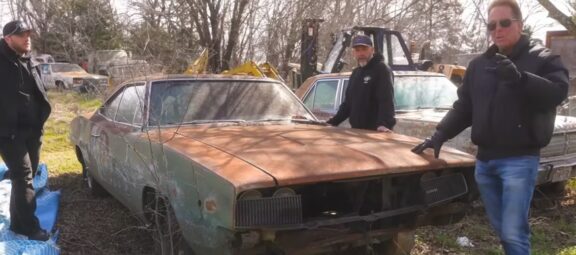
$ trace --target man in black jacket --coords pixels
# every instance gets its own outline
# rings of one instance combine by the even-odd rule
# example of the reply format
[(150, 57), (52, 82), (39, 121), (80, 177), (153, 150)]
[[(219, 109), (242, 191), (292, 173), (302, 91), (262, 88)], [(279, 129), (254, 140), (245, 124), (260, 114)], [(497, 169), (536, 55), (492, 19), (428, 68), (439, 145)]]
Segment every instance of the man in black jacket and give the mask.
[(568, 83), (568, 72), (561, 62), (559, 56), (553, 54), (547, 49), (530, 41), (528, 37), (522, 34), (522, 15), (516, 0), (495, 0), (489, 5), (488, 28), (493, 44), (484, 54), (474, 59), (469, 65), (462, 85), (458, 91), (458, 100), (454, 103), (453, 108), (439, 124), (434, 135), (412, 150), (417, 153), (421, 153), (427, 148), (434, 148), (436, 158), (443, 143), (472, 125), (471, 138), (478, 148), (475, 177), (488, 216), (493, 227), (500, 238), (506, 254), (530, 254), (529, 228), (528, 219), (530, 205), (538, 171), (540, 149), (548, 144), (552, 136), (556, 107), (567, 97)]
[(363, 35), (359, 35), (353, 38), (352, 44), (354, 57), (357, 61), (359, 66), (353, 70), (349, 80), (349, 85), (345, 93), (345, 98), (336, 115), (326, 122), (334, 126), (338, 125), (348, 118), (352, 128), (375, 130), (383, 132), (389, 132), (394, 126), (396, 122), (393, 98), (394, 98), (392, 73), (385, 63), (381, 54), (374, 54), (374, 50), (372, 41), (370, 37)]
[(51, 109), (44, 87), (37, 70), (31, 64), (29, 53), (31, 48), (30, 35), (32, 30), (21, 21), (13, 21), (6, 24), (3, 29), (3, 39), (0, 39), (0, 155), (9, 169), (9, 175), (12, 185), (10, 207), (10, 229), (16, 233), (28, 236), (32, 240), (49, 240), (49, 234), (40, 227), (38, 219), (35, 215), (36, 201), (32, 180), (38, 167), (43, 126), (50, 113)]

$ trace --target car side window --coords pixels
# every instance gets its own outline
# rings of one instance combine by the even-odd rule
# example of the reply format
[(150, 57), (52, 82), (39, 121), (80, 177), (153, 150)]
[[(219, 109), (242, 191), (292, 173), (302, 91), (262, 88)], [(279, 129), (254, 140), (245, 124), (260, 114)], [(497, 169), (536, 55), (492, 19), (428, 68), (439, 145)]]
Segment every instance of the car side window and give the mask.
[(100, 109), (100, 113), (104, 116), (112, 120), (114, 120), (115, 119), (119, 104), (120, 104), (124, 90), (121, 90), (114, 96), (109, 99)]
[(131, 124), (136, 125), (142, 125), (142, 119), (143, 107), (145, 92), (145, 85), (135, 85), (126, 87), (121, 97), (121, 99), (115, 119), (116, 122)]
[(305, 105), (310, 109), (315, 110), (334, 110), (336, 106), (336, 97), (338, 89), (338, 80), (319, 80), (313, 87), (304, 100)]

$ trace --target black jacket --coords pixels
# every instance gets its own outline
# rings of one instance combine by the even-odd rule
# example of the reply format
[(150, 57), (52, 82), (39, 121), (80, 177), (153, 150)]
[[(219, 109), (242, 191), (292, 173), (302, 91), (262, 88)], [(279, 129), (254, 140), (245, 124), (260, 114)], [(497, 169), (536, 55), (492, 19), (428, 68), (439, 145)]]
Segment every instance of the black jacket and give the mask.
[(378, 126), (384, 126), (391, 130), (396, 125), (394, 103), (393, 78), (392, 73), (383, 60), (383, 56), (379, 54), (375, 54), (373, 58), (363, 67), (358, 67), (354, 69), (350, 77), (348, 86), (345, 93), (345, 98), (336, 115), (326, 122), (332, 125), (338, 125), (348, 118), (352, 128), (376, 130)]
[(33, 89), (37, 90), (34, 97), (39, 108), (39, 114), (38, 127), (23, 127), (26, 128), (36, 128), (41, 129), (51, 112), (51, 108), (41, 79), (37, 69), (31, 66), (30, 60), (25, 61), (28, 66), (26, 67), (22, 64), (15, 52), (11, 49), (3, 39), (0, 39), (0, 137), (10, 137), (16, 134), (16, 131), (20, 128), (18, 124), (23, 122), (19, 118), (19, 113), (21, 108), (26, 106), (21, 92), (23, 84), (27, 81), (34, 83)]
[(492, 68), (496, 66), (494, 55), (499, 50), (493, 45), (484, 54), (479, 56), (472, 61), (467, 69), (463, 84), (458, 91), (458, 100), (454, 103), (454, 107), (439, 124), (437, 128), (447, 140), (452, 138), (469, 126), (472, 126), (472, 141), (479, 147), (477, 158), (481, 160), (488, 160), (515, 156), (530, 155), (538, 155), (540, 149), (548, 144), (552, 135), (556, 107), (566, 98), (569, 84), (568, 72), (561, 62), (560, 57), (551, 53), (549, 49), (531, 42), (526, 36), (522, 36), (509, 56), (522, 74), (521, 81), (516, 84), (506, 84), (500, 81)]

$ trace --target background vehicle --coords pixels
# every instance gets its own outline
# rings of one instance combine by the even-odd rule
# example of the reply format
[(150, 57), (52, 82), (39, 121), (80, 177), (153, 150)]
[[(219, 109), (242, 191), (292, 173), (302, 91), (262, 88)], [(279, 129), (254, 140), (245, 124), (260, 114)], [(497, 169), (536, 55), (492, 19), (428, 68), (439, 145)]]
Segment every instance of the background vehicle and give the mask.
[[(418, 71), (396, 71), (394, 87), (397, 124), (393, 132), (421, 138), (430, 137), (434, 132), (437, 125), (451, 108), (453, 103), (457, 98), (457, 87), (442, 74)], [(544, 189), (550, 190), (554, 193), (561, 193), (564, 189), (566, 180), (572, 177), (576, 177), (576, 143), (572, 141), (576, 138), (576, 118), (568, 116), (558, 115), (556, 119), (556, 124), (553, 137), (549, 145), (541, 150), (541, 161), (537, 183)], [(296, 93), (313, 113), (320, 119), (327, 120), (337, 112), (339, 106), (344, 99), (350, 73), (319, 75), (309, 78)], [(477, 149), (470, 139), (470, 127), (446, 143), (450, 146), (474, 155)]]
[(41, 54), (37, 55), (33, 55), (33, 57), (32, 58), (34, 62), (39, 64), (46, 63), (55, 63), (55, 61), (53, 57), (51, 55), (47, 54)]
[(144, 76), (148, 76), (160, 73), (161, 67), (149, 64), (147, 61), (133, 58), (131, 53), (124, 50), (98, 50), (89, 55), (87, 64), (89, 72), (108, 76), (110, 79), (110, 83), (112, 88), (125, 81)]
[(40, 64), (39, 66), (42, 78), (47, 89), (74, 89), (82, 92), (91, 91), (103, 91), (107, 88), (109, 80), (107, 76), (86, 73), (86, 71), (76, 64), (64, 63), (49, 63), (47, 64)]
[(199, 254), (309, 254), (350, 249), (372, 245), (382, 254), (402, 254), (410, 252), (414, 238), (412, 230), (421, 225), (456, 222), (461, 212), (473, 197), (469, 189), (472, 184), (473, 156), (448, 148), (443, 149), (441, 160), (428, 153), (417, 155), (408, 150), (422, 140), (397, 134), (333, 128), (320, 124), (284, 84), (276, 80), (243, 76), (203, 75), (173, 75), (134, 80), (121, 85), (95, 113), (77, 117), (71, 124), (71, 138), (91, 189), (95, 194), (110, 193), (142, 219), (156, 226), (157, 248), (165, 253), (168, 246), (185, 252), (190, 249)]

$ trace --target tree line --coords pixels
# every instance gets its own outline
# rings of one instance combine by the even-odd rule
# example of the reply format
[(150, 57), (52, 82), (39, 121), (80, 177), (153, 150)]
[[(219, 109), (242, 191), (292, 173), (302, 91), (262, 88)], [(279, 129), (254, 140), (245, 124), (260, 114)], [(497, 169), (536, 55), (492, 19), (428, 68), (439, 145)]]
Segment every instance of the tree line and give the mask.
[[(289, 63), (298, 62), (302, 22), (308, 18), (322, 19), (319, 41), (320, 61), (325, 56), (335, 35), (342, 29), (358, 25), (380, 26), (400, 31), (418, 49), (428, 43), (432, 51), (446, 62), (453, 61), (456, 54), (483, 51), (489, 42), (485, 28), (486, 10), (490, 0), (288, 0), (284, 1), (266, 0), (124, 0), (128, 8), (121, 13), (115, 9), (112, 0), (0, 0), (10, 11), (13, 17), (24, 20), (33, 26), (37, 33), (33, 47), (38, 53), (50, 53), (60, 59), (75, 62), (85, 59), (91, 51), (105, 49), (124, 49), (132, 52), (134, 56), (165, 67), (167, 72), (182, 72), (190, 62), (198, 56), (203, 49), (208, 49), (209, 54), (208, 69), (213, 72), (220, 72), (247, 60), (266, 61), (277, 67), (285, 75), (289, 69)], [(518, 1), (528, 10), (527, 17), (533, 13), (545, 11), (570, 31), (576, 35), (576, 16), (563, 13), (549, 0)], [(571, 6), (576, 7), (576, 1), (569, 0)]]

